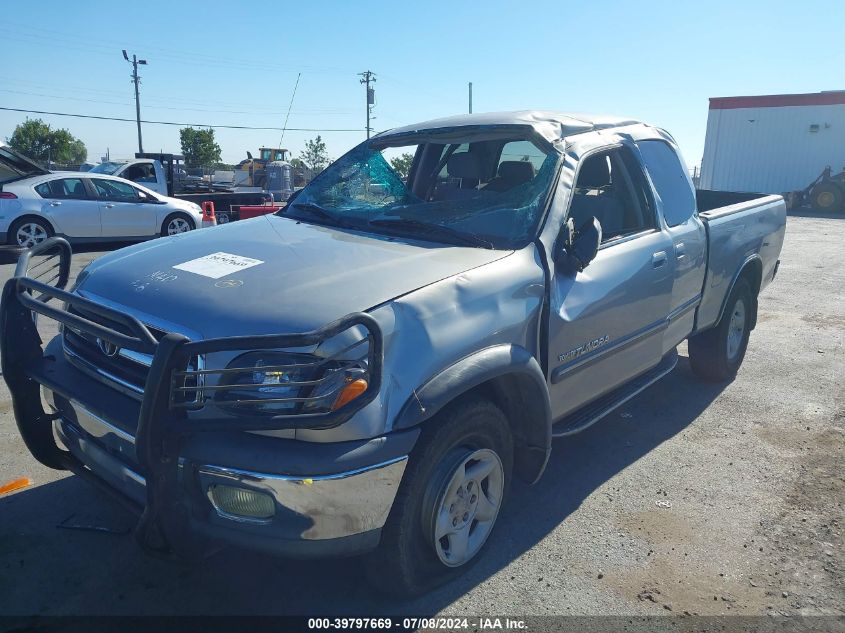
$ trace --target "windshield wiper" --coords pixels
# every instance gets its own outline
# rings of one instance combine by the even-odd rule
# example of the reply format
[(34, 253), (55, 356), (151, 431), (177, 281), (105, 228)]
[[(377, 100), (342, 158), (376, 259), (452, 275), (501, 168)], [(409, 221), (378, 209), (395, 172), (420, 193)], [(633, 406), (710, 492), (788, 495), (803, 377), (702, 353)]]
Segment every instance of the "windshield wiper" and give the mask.
[(312, 216), (326, 221), (335, 226), (345, 228), (362, 228), (358, 225), (347, 221), (327, 211), (318, 205), (313, 203), (305, 203), (307, 202), (298, 203), (294, 202), (290, 206), (295, 209), (304, 211)]
[(394, 228), (401, 230), (407, 230), (415, 232), (419, 232), (429, 236), (437, 236), (445, 238), (449, 241), (456, 241), (466, 245), (476, 246), (488, 249), (493, 249), (493, 244), (489, 241), (480, 237), (462, 232), (446, 226), (426, 223), (418, 220), (405, 218), (387, 219), (382, 218), (369, 221), (368, 225), (377, 227)]

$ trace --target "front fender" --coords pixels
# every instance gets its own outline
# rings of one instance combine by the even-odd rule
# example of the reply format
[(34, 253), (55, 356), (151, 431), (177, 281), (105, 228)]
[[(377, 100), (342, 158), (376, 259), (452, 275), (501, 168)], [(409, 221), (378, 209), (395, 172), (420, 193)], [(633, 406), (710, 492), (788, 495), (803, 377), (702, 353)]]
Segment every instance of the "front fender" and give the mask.
[(497, 403), (508, 415), (516, 445), (516, 469), (522, 478), (532, 483), (538, 479), (544, 469), (550, 452), (552, 419), (547, 382), (538, 362), (527, 349), (510, 343), (484, 348), (452, 364), (433, 376), (415, 391), (403, 405), (393, 427), (401, 429), (418, 425), (433, 417), (450, 402), (475, 389), (485, 388), (485, 394)]

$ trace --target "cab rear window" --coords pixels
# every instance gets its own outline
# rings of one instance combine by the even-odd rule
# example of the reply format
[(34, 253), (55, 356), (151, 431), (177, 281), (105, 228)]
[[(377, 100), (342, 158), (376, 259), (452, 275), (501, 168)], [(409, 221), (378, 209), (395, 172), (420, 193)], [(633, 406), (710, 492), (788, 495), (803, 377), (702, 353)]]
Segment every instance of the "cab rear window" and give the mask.
[(654, 140), (646, 140), (637, 143), (647, 171), (653, 183), (655, 189), (662, 203), (664, 216), (668, 226), (673, 227), (682, 224), (691, 218), (696, 210), (696, 200), (693, 186), (687, 174), (686, 168), (679, 156), (666, 142)]

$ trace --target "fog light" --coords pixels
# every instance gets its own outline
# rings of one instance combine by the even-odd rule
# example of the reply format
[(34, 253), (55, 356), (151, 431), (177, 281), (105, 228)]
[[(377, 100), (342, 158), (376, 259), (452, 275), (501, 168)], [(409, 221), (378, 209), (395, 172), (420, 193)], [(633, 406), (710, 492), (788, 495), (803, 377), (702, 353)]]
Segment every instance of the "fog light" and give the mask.
[(254, 519), (269, 519), (275, 514), (275, 506), (273, 498), (267, 494), (248, 489), (223, 485), (211, 485), (209, 489), (209, 496), (216, 509), (225, 514)]

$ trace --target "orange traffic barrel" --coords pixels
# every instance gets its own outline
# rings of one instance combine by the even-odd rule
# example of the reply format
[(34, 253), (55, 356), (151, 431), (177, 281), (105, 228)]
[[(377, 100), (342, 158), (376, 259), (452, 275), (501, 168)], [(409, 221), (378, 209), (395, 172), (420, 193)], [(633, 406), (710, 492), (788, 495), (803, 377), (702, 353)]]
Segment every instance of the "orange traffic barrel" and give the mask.
[(203, 201), (201, 204), (203, 215), (203, 228), (211, 226), (215, 226), (217, 223), (215, 214), (214, 201)]

